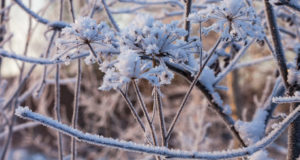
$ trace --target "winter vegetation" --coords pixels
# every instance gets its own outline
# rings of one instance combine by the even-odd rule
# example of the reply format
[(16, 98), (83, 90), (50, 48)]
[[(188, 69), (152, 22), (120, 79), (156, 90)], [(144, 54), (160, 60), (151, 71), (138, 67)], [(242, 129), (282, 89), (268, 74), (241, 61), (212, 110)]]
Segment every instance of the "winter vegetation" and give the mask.
[(45, 0), (41, 1), (25, 0), (0, 0), (0, 140), (0, 160), (49, 159), (70, 160), (141, 159), (147, 160), (186, 159), (229, 159), (274, 160), (279, 159), (300, 160), (300, 1), (296, 0), (75, 0)]

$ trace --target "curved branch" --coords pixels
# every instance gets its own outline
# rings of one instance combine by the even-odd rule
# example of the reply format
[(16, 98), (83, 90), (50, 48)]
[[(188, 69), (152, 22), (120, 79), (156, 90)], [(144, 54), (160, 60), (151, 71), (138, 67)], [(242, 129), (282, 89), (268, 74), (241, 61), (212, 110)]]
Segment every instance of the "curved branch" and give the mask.
[(55, 120), (33, 112), (27, 108), (19, 107), (16, 111), (16, 115), (20, 117), (39, 122), (44, 125), (48, 127), (52, 128), (62, 133), (70, 136), (75, 138), (80, 141), (92, 144), (99, 146), (104, 146), (121, 149), (129, 151), (133, 151), (137, 152), (146, 153), (174, 158), (197, 159), (224, 159), (240, 157), (252, 154), (266, 147), (277, 139), (285, 130), (289, 125), (292, 122), (299, 116), (300, 112), (300, 107), (299, 107), (288, 115), (280, 124), (277, 128), (273, 130), (270, 134), (261, 140), (254, 144), (250, 146), (245, 148), (241, 148), (227, 151), (211, 152), (195, 152), (178, 150), (174, 150), (163, 147), (157, 147), (139, 144), (133, 142), (127, 141), (122, 141), (115, 139), (105, 137), (96, 135), (88, 134), (70, 127), (64, 124), (60, 123)]

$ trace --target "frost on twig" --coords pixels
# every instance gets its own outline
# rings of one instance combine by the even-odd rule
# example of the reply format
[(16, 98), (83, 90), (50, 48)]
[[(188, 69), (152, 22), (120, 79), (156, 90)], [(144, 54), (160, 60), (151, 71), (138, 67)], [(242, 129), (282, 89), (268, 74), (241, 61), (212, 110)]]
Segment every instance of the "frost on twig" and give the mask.
[(48, 127), (52, 128), (65, 134), (74, 137), (79, 141), (80, 141), (96, 145), (117, 148), (125, 150), (158, 155), (174, 158), (199, 159), (221, 159), (241, 157), (243, 156), (250, 155), (266, 147), (279, 137), (285, 130), (291, 122), (292, 122), (299, 116), (300, 112), (300, 107), (299, 107), (288, 115), (286, 119), (281, 122), (276, 129), (269, 133), (269, 135), (259, 141), (248, 147), (237, 149), (225, 151), (215, 152), (192, 152), (179, 150), (175, 150), (169, 149), (162, 147), (155, 147), (146, 145), (138, 144), (131, 142), (125, 141), (121, 141), (116, 139), (108, 138), (102, 136), (94, 135), (77, 130), (70, 127), (64, 124), (58, 122), (52, 119), (39, 114), (33, 112), (27, 107), (19, 107), (16, 111), (16, 115), (22, 118), (33, 120), (39, 122)]

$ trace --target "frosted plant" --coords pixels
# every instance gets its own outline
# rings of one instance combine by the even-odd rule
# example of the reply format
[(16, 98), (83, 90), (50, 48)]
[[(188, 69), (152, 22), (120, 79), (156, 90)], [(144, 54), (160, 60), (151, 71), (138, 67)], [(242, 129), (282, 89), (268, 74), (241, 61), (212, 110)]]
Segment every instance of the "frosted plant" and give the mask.
[(88, 64), (97, 62), (102, 63), (102, 58), (114, 54), (118, 53), (118, 45), (115, 32), (109, 28), (109, 26), (104, 22), (97, 24), (96, 21), (87, 17), (81, 17), (73, 24), (71, 24), (71, 27), (67, 27), (62, 30), (62, 37), (57, 41), (57, 45), (59, 49), (59, 54), (58, 58), (65, 57), (68, 61), (68, 57), (70, 57), (70, 51), (83, 52), (88, 51), (92, 53), (84, 60)]
[(199, 53), (199, 49), (201, 45), (199, 38), (192, 38), (187, 42), (180, 40), (179, 39), (189, 33), (183, 29), (177, 27), (178, 22), (174, 21), (169, 24), (164, 24), (160, 21), (155, 21), (154, 18), (148, 15), (138, 15), (134, 20), (131, 25), (127, 28), (121, 33), (120, 45), (125, 46), (133, 50), (138, 54), (142, 56), (146, 56), (154, 60), (158, 60), (162, 58), (166, 58), (173, 62), (179, 63), (187, 66), (194, 67), (192, 61), (194, 61), (194, 54)]
[(264, 135), (265, 131), (265, 121), (267, 113), (265, 110), (259, 109), (258, 109), (255, 114), (253, 120), (250, 122), (246, 122), (240, 121), (240, 120), (235, 123), (235, 126), (243, 137), (247, 140), (249, 144), (251, 144), (255, 143), (261, 139)]
[(111, 68), (111, 69), (107, 70), (103, 80), (103, 84), (102, 85), (99, 89), (101, 90), (120, 89), (123, 85), (127, 83), (131, 80), (145, 79), (149, 81), (152, 85), (158, 86), (162, 84), (170, 84), (170, 82), (173, 78), (174, 77), (173, 73), (166, 68), (161, 65), (154, 67), (152, 67), (152, 62), (147, 60), (142, 60), (140, 56), (136, 53), (136, 51), (129, 49), (125, 47), (121, 47), (120, 53)]
[(263, 40), (265, 34), (261, 25), (260, 24), (260, 20), (255, 11), (252, 7), (246, 5), (243, 0), (224, 0), (217, 4), (212, 4), (207, 6), (207, 9), (198, 11), (197, 13), (192, 13), (188, 19), (192, 22), (200, 23), (205, 22), (209, 20), (213, 20), (217, 21), (208, 27), (203, 27), (203, 32), (206, 36), (210, 31), (220, 32), (223, 39), (227, 41), (232, 41), (230, 40), (239, 41), (244, 40), (248, 37), (252, 37), (259, 40)]

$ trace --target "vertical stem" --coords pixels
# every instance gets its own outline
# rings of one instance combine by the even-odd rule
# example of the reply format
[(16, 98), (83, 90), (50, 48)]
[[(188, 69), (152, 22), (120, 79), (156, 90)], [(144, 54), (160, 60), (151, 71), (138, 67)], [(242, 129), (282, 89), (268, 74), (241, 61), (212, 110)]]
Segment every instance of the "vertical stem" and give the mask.
[(72, 21), (75, 22), (76, 17), (75, 16), (74, 9), (73, 0), (69, 0), (70, 6), (70, 10), (72, 17)]
[[(60, 66), (58, 63), (56, 66), (55, 84), (55, 112), (56, 118), (58, 122), (61, 122), (60, 105)], [(62, 138), (62, 134), (59, 132), (57, 132), (57, 138), (58, 154), (59, 160), (63, 160), (63, 149)], [(62, 21), (63, 11), (63, 6), (64, 0), (60, 0), (60, 11), (59, 20)], [(60, 38), (60, 34), (59, 32), (59, 36)]]
[(185, 0), (186, 5), (185, 3), (184, 21), (184, 29), (189, 33), (184, 37), (184, 41), (188, 41), (190, 33), (190, 21), (187, 20), (189, 19), (187, 19), (191, 11), (192, 4), (192, 0)]
[[(56, 94), (55, 97), (55, 110), (56, 118), (58, 122), (61, 122), (60, 107), (60, 66), (58, 63), (56, 66), (55, 87), (55, 91), (56, 89), (55, 94)], [(62, 136), (60, 132), (57, 132), (58, 142), (58, 154), (59, 160), (63, 160), (63, 152), (62, 147), (63, 149), (62, 142)]]
[[(154, 145), (157, 146), (158, 146), (157, 138), (154, 127), (153, 123), (151, 123), (151, 121), (148, 110), (147, 109), (143, 99), (140, 91), (137, 85), (137, 84), (134, 79), (132, 81), (135, 91), (137, 95), (138, 100), (145, 116), (151, 131), (153, 142), (154, 140)], [(160, 157), (155, 157), (158, 159), (160, 159)]]
[[(81, 59), (78, 59), (77, 66), (77, 78), (75, 91), (74, 98), (73, 114), (72, 117), (72, 126), (74, 129), (77, 128), (78, 114), (79, 104), (80, 90), (81, 74), (82, 70), (81, 65)], [(76, 140), (73, 136), (71, 139), (71, 160), (75, 160), (76, 158)]]
[(155, 88), (155, 94), (154, 92), (156, 107), (158, 107), (158, 109), (160, 121), (161, 134), (162, 140), (162, 146), (163, 146), (167, 147), (166, 138), (166, 128), (164, 114), (163, 110), (163, 106), (161, 98), (159, 94), (159, 89), (156, 85)]
[[(286, 63), (284, 55), (284, 52), (279, 31), (276, 20), (275, 14), (272, 6), (269, 1), (270, 0), (264, 0), (265, 4), (265, 11), (267, 15), (268, 23), (270, 31), (272, 38), (273, 44), (275, 48), (275, 53), (280, 72), (284, 84), (289, 96), (293, 95), (294, 89), (294, 88), (289, 86), (287, 79), (288, 75)], [(299, 157), (300, 153), (300, 117), (297, 118), (297, 119), (290, 124), (288, 132), (288, 154), (287, 159), (290, 160), (295, 160)], [(295, 103), (290, 106), (290, 112), (292, 112), (297, 108), (298, 104)]]
[(267, 17), (269, 30), (272, 37), (273, 46), (275, 47), (275, 54), (277, 62), (281, 76), (283, 80), (284, 84), (287, 89), (289, 88), (289, 85), (287, 81), (288, 72), (287, 71), (286, 61), (284, 56), (284, 52), (278, 27), (273, 7), (272, 6), (269, 1), (270, 0), (264, 0), (265, 4), (265, 12)]

